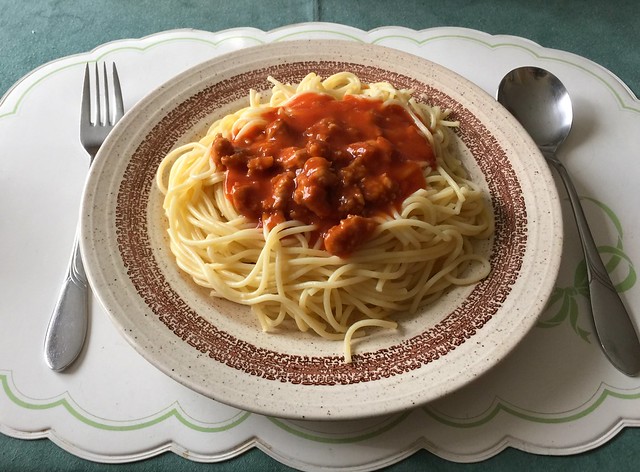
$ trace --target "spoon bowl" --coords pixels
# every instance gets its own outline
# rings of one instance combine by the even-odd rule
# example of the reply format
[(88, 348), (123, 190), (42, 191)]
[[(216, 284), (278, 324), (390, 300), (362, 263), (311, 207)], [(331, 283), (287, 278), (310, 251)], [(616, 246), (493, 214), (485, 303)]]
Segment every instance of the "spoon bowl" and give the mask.
[(513, 70), (505, 76), (498, 89), (498, 99), (523, 126), (531, 136), (543, 153), (555, 152), (569, 134), (573, 120), (572, 104), (568, 91), (557, 77), (545, 70), (533, 67), (524, 67)]
[(584, 253), (587, 270), (589, 296), (596, 334), (605, 355), (618, 370), (630, 376), (640, 375), (640, 340), (630, 316), (609, 277), (608, 272), (601, 259), (580, 202), (579, 196), (565, 167), (556, 155), (556, 151), (569, 134), (573, 120), (573, 114), (570, 96), (566, 88), (558, 78), (546, 70), (535, 67), (523, 67), (512, 70), (504, 77), (498, 88), (497, 99), (523, 126), (531, 136), (549, 163), (556, 169), (562, 180), (571, 203)]

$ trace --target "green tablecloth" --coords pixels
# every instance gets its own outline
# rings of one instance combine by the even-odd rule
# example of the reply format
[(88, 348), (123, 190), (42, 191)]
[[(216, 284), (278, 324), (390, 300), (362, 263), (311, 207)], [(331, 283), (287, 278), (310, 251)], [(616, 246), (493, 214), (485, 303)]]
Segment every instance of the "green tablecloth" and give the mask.
[[(87, 51), (107, 41), (124, 38), (134, 38), (174, 28), (192, 28), (213, 31), (242, 26), (250, 26), (267, 30), (294, 23), (320, 21), (346, 24), (367, 30), (387, 24), (419, 29), (441, 26), (460, 26), (497, 34), (509, 34), (527, 38), (547, 47), (573, 52), (597, 62), (619, 76), (637, 95), (640, 91), (640, 29), (637, 25), (638, 3), (634, 0), (604, 2), (596, 0), (549, 2), (534, 0), (461, 0), (450, 2), (427, 0), (390, 1), (372, 0), (292, 0), (286, 1), (208, 0), (86, 0), (0, 0), (0, 95), (4, 94), (16, 81), (36, 67), (63, 56)], [(71, 471), (119, 470), (123, 471), (242, 470), (282, 470), (286, 468), (256, 449), (229, 461), (214, 465), (198, 464), (168, 453), (156, 458), (136, 463), (113, 466), (93, 463), (74, 457), (47, 440), (26, 441), (0, 435), (0, 471), (26, 471), (30, 470)], [(472, 465), (450, 463), (422, 450), (389, 470), (485, 471), (490, 470), (561, 470), (565, 471), (640, 470), (640, 429), (626, 429), (606, 445), (588, 453), (565, 457), (538, 456), (510, 449), (487, 461)]]

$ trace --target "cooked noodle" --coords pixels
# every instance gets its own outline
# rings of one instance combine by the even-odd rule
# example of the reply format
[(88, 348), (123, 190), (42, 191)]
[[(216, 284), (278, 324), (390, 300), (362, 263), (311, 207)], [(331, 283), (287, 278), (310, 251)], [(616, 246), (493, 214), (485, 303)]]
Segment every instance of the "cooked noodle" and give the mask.
[[(252, 307), (264, 331), (272, 331), (291, 318), (300, 331), (311, 330), (324, 338), (344, 341), (345, 361), (351, 362), (351, 338), (363, 334), (363, 328), (373, 326), (393, 328), (397, 325), (391, 319), (395, 313), (413, 313), (434, 300), (453, 285), (468, 285), (483, 279), (491, 271), (487, 258), (474, 252), (473, 239), (488, 239), (493, 231), (493, 217), (485, 195), (478, 185), (468, 179), (450, 139), (457, 123), (448, 120), (449, 111), (416, 102), (409, 91), (396, 89), (388, 83), (362, 84), (354, 74), (342, 72), (323, 80), (315, 74), (310, 74), (297, 85), (288, 85), (269, 78), (274, 85), (270, 99), (265, 103), (259, 93), (251, 90), (248, 106), (215, 122), (201, 140), (179, 147), (168, 154), (157, 171), (157, 185), (163, 194), (171, 249), (181, 270), (189, 274), (198, 285), (211, 289), (211, 295)], [(229, 140), (239, 140), (253, 129), (265, 126), (264, 111), (284, 105), (303, 92), (327, 93), (339, 100), (350, 94), (384, 101), (385, 105), (396, 104), (407, 110), (437, 156), (435, 168), (425, 167), (426, 187), (410, 195), (393, 214), (374, 216), (377, 224), (371, 237), (348, 257), (343, 258), (327, 253), (319, 239), (313, 237), (316, 227), (296, 221), (279, 222), (273, 227), (261, 226), (238, 213), (225, 193), (225, 172), (218, 169), (212, 158), (212, 145), (218, 133)]]

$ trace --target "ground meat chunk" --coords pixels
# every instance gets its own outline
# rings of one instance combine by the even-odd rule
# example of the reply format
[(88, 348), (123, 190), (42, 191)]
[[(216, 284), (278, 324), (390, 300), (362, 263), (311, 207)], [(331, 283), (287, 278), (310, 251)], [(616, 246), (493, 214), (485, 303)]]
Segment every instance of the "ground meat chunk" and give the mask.
[(271, 168), (274, 164), (274, 160), (273, 156), (257, 156), (248, 160), (247, 164), (249, 175), (267, 170)]
[(230, 155), (220, 156), (220, 162), (224, 168), (240, 168), (238, 169), (246, 168), (248, 163), (249, 153), (245, 150), (240, 150)]
[(375, 141), (376, 145), (380, 151), (380, 157), (384, 162), (388, 162), (392, 156), (394, 151), (394, 147), (392, 143), (387, 139), (382, 136), (378, 136)]
[(392, 201), (397, 196), (398, 190), (398, 185), (385, 172), (381, 175), (377, 176), (368, 176), (362, 179), (360, 185), (364, 198), (367, 202), (371, 202), (379, 204)]
[(253, 184), (238, 184), (233, 187), (231, 195), (234, 206), (239, 213), (255, 218), (259, 217), (262, 213), (262, 203), (259, 192)]
[(289, 202), (295, 189), (295, 174), (290, 171), (275, 176), (271, 180), (273, 190), (272, 192), (273, 208), (277, 210), (286, 210)]
[(268, 140), (272, 140), (285, 138), (289, 136), (290, 132), (289, 126), (287, 124), (283, 119), (278, 118), (269, 125), (265, 129), (266, 136)]
[(309, 156), (315, 156), (322, 157), (326, 159), (331, 159), (331, 148), (325, 142), (313, 139), (310, 139), (306, 144), (306, 150)]
[(347, 165), (340, 170), (340, 176), (343, 182), (347, 185), (357, 185), (367, 174), (367, 169), (364, 165), (362, 156), (354, 159)]
[(361, 142), (355, 142), (351, 144), (346, 147), (346, 151), (353, 156), (354, 160), (358, 160), (365, 165), (375, 163), (375, 160), (378, 154), (378, 149), (375, 144), (375, 142), (363, 141)]
[(348, 165), (353, 161), (353, 157), (344, 149), (339, 148), (333, 150), (330, 157), (332, 161), (336, 167), (341, 169)]
[(350, 214), (360, 214), (363, 212), (365, 205), (365, 199), (359, 187), (355, 186), (345, 186), (347, 187), (342, 187), (337, 195), (338, 209), (341, 216), (345, 217)]
[(293, 147), (289, 147), (282, 150), (278, 159), (283, 168), (287, 170), (292, 170), (301, 169), (306, 161), (310, 156), (306, 149)]
[(382, 164), (388, 163), (393, 152), (393, 146), (388, 140), (380, 136), (373, 140), (362, 141), (352, 143), (346, 147), (346, 151), (353, 156), (353, 158), (360, 161), (364, 166), (371, 167), (378, 167)]
[(314, 140), (329, 142), (334, 137), (340, 133), (340, 127), (337, 121), (329, 118), (323, 118), (308, 128), (304, 132), (304, 136)]
[(297, 204), (302, 205), (320, 217), (325, 217), (331, 215), (332, 211), (329, 199), (329, 194), (332, 187), (339, 181), (331, 168), (331, 163), (322, 157), (312, 157), (305, 162), (301, 172), (295, 177), (296, 187), (294, 194), (294, 200)]
[(212, 146), (212, 158), (217, 168), (222, 166), (221, 159), (222, 157), (227, 156), (234, 154), (235, 150), (231, 142), (227, 139), (223, 138), (221, 134), (218, 134), (214, 139)]
[(332, 227), (326, 234), (324, 238), (324, 244), (326, 249), (330, 254), (345, 258), (370, 237), (377, 224), (373, 219), (360, 216), (349, 215), (346, 219), (341, 220), (339, 224)]

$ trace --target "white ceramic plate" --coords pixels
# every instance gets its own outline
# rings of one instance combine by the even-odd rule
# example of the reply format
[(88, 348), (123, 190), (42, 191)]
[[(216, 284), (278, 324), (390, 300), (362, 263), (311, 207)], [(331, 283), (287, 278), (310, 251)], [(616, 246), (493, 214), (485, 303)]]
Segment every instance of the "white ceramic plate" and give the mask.
[[(562, 224), (557, 192), (545, 161), (517, 122), (485, 92), (452, 72), (426, 60), (386, 48), (349, 42), (312, 40), (264, 45), (212, 59), (176, 77), (139, 102), (119, 123), (101, 149), (91, 171), (82, 203), (82, 252), (92, 287), (122, 334), (142, 356), (171, 377), (208, 397), (246, 410), (279, 417), (315, 419), (363, 417), (393, 412), (433, 400), (463, 385), (498, 363), (533, 326), (553, 287), (561, 256)], [(414, 317), (399, 320), (402, 326), (396, 331), (382, 330), (354, 347), (358, 355), (354, 364), (344, 364), (340, 344), (301, 333), (264, 334), (247, 308), (212, 299), (177, 269), (167, 243), (160, 195), (154, 184), (155, 169), (166, 153), (179, 144), (196, 139), (213, 120), (246, 103), (249, 89), (268, 90), (267, 75), (294, 83), (312, 70), (323, 76), (342, 70), (351, 70), (368, 82), (386, 79), (398, 87), (414, 89), (419, 100), (452, 109), (460, 123), (458, 135), (465, 165), (491, 196), (497, 227), (489, 251), (493, 270), (489, 277), (475, 286), (456, 290)]]

